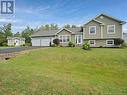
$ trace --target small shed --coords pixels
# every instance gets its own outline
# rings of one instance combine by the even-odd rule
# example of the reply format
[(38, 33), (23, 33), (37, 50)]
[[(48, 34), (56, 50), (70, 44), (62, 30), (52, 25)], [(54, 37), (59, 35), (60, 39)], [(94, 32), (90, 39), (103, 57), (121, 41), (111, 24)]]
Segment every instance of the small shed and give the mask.
[(7, 38), (8, 46), (20, 46), (25, 44), (25, 38), (17, 37), (9, 37)]

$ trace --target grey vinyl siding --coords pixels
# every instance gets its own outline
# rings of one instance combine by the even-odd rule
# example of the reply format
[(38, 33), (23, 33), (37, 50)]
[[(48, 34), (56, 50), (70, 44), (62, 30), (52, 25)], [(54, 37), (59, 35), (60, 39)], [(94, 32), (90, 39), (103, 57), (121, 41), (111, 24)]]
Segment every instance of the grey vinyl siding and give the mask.
[[(61, 35), (69, 35), (70, 37), (70, 41), (74, 41), (74, 37), (71, 32), (70, 32), (66, 30), (64, 30), (60, 31), (58, 34), (57, 32), (57, 37)], [(68, 46), (68, 43), (61, 43), (61, 45), (66, 46)]]
[[(95, 44), (96, 42), (95, 46), (90, 46), (93, 47), (118, 47), (120, 46), (112, 45), (108, 45), (106, 44), (106, 40), (114, 40), (112, 39), (95, 39)], [(85, 43), (90, 41), (88, 40), (84, 40)]]
[[(85, 27), (83, 31), (84, 31), (84, 38), (87, 39), (97, 39), (101, 37), (101, 29), (100, 24), (94, 21), (89, 22), (87, 25), (83, 26)], [(96, 26), (96, 34), (89, 34), (89, 27), (92, 26)]]
[[(105, 24), (103, 28), (103, 38), (122, 38), (122, 26), (119, 22), (104, 16), (103, 15), (103, 19), (99, 17), (95, 19), (102, 22)], [(110, 25), (115, 25), (115, 34), (107, 34), (107, 26)]]

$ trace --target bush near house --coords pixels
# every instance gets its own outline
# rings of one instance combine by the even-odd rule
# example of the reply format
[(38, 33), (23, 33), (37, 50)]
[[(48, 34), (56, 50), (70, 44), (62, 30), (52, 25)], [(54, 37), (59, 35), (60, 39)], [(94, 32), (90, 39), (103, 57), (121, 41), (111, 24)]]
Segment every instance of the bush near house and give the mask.
[(83, 49), (86, 50), (90, 50), (90, 45), (88, 43), (84, 43), (86, 44), (83, 44)]
[(8, 44), (6, 43), (2, 43), (2, 46), (8, 46)]
[(53, 40), (53, 42), (57, 47), (60, 43), (60, 40), (56, 38), (56, 39)]
[(124, 40), (119, 38), (118, 39), (114, 39), (114, 44), (117, 45), (122, 45), (124, 42)]
[(75, 44), (73, 42), (69, 42), (68, 45), (70, 47), (75, 47)]

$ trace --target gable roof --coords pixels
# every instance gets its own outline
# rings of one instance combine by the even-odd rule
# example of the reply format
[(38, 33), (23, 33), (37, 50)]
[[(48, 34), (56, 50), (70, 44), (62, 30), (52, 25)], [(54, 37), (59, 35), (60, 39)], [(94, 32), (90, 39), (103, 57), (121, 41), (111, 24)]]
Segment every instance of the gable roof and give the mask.
[(80, 27), (76, 28), (67, 28), (69, 29), (65, 28), (56, 30), (39, 30), (32, 35), (31, 37), (35, 37), (48, 36), (54, 36), (58, 34), (60, 32), (65, 29), (66, 30), (72, 34), (76, 34), (82, 32), (82, 28)]
[(66, 28), (64, 28), (60, 29), (57, 33), (54, 34), (57, 34), (61, 32), (63, 30), (65, 30), (71, 33), (72, 35), (73, 33), (73, 32)]
[(82, 28), (83, 29), (82, 27), (78, 27), (76, 28), (69, 28), (67, 29), (71, 31), (75, 34), (81, 32), (83, 32)]
[(121, 23), (121, 24), (125, 24), (126, 22), (118, 19), (114, 17), (112, 17), (102, 13), (102, 14), (99, 15), (95, 17), (95, 19), (101, 16), (104, 16), (114, 20)]
[(95, 19), (92, 19), (90, 20), (83, 25), (86, 25), (92, 21), (94, 21), (100, 24), (100, 25), (104, 25), (104, 23)]
[(19, 37), (7, 37), (8, 40), (20, 39), (18, 40), (22, 39), (20, 40), (25, 40), (25, 38)]
[(71, 33), (74, 34), (78, 34), (76, 33), (82, 32), (82, 27), (77, 27), (75, 28), (64, 28), (57, 32), (56, 34), (60, 32), (65, 29), (66, 30)]

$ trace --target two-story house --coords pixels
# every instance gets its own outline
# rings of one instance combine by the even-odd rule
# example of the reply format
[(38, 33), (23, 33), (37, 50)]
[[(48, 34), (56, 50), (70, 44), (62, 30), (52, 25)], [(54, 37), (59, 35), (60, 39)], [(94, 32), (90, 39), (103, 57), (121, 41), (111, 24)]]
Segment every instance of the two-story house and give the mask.
[(122, 21), (117, 19), (104, 14), (101, 14), (88, 22), (81, 27), (79, 28), (71, 28), (67, 29), (65, 28), (58, 30), (47, 30), (49, 31), (40, 30), (35, 33), (31, 36), (32, 40), (32, 46), (49, 46), (51, 41), (51, 43), (53, 43), (53, 39), (58, 38), (60, 39), (60, 43), (64, 46), (67, 46), (70, 41), (74, 43), (75, 43), (76, 46), (80, 46), (84, 43), (87, 42), (89, 43), (91, 47), (118, 47), (114, 45), (114, 39), (121, 38), (121, 40), (123, 36), (122, 29), (122, 25), (125, 24), (125, 21)]

